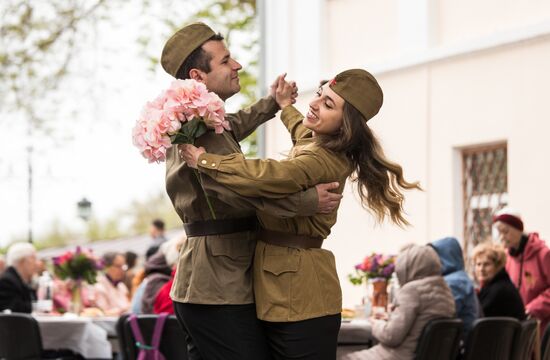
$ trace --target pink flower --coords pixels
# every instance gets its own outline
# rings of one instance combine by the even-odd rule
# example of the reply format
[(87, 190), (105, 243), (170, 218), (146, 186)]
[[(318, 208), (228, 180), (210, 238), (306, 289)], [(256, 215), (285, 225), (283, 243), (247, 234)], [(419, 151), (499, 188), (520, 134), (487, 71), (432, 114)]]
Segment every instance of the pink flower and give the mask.
[(224, 102), (215, 94), (208, 91), (204, 84), (191, 79), (173, 81), (168, 89), (163, 92), (153, 101), (146, 103), (132, 131), (133, 144), (137, 147), (143, 156), (151, 162), (165, 161), (167, 149), (172, 146), (172, 142), (177, 134), (188, 135), (184, 138), (193, 138), (197, 135), (184, 133), (182, 127), (184, 123), (192, 120), (197, 117), (201, 118), (208, 127), (214, 129), (218, 135), (225, 130), (231, 130), (229, 123), (225, 118)]

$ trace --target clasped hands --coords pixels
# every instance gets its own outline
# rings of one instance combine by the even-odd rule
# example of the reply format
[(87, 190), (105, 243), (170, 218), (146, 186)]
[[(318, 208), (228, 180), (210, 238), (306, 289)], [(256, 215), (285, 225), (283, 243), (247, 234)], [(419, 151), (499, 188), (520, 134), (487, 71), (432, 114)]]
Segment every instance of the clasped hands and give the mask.
[[(270, 94), (277, 103), (281, 109), (283, 109), (288, 106), (294, 104), (298, 95), (298, 87), (294, 81), (285, 81), (286, 73), (284, 73), (277, 77), (270, 87)], [(177, 148), (182, 159), (186, 162), (189, 167), (196, 169), (199, 156), (207, 151), (203, 147), (198, 148), (189, 144), (180, 144)], [(212, 128), (210, 124), (206, 122), (207, 127)]]

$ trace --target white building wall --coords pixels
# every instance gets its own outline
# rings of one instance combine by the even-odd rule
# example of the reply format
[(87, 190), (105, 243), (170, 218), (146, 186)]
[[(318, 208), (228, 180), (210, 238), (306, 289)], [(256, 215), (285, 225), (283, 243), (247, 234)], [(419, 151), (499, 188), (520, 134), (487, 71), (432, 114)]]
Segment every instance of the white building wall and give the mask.
[[(477, 26), (475, 33), (468, 25), (460, 26), (453, 1), (413, 0), (424, 10), (404, 16), (403, 9), (412, 6), (407, 1), (343, 0), (314, 1), (322, 17), (319, 22), (327, 31), (317, 32), (318, 40), (312, 39), (313, 32), (301, 38), (307, 51), (301, 54), (300, 42), (279, 49), (285, 42), (273, 41), (266, 44), (272, 53), (285, 53), (292, 62), (289, 69), (305, 69), (299, 72), (289, 70), (289, 78), (308, 78), (308, 84), (314, 84), (313, 79), (329, 78), (348, 67), (362, 67), (373, 70), (385, 92), (385, 102), (381, 111), (369, 124), (379, 136), (389, 157), (403, 166), (407, 180), (420, 180), (425, 192), (408, 192), (405, 208), (412, 226), (404, 230), (387, 223), (376, 225), (369, 213), (362, 209), (352, 186), (348, 183), (338, 215), (338, 221), (325, 245), (335, 253), (344, 296), (344, 306), (352, 306), (360, 302), (364, 289), (352, 286), (347, 280), (347, 275), (362, 258), (372, 251), (394, 253), (404, 244), (411, 241), (425, 243), (444, 236), (454, 235), (462, 239), (462, 196), (459, 149), (466, 146), (485, 144), (503, 140), (508, 142), (508, 191), (510, 204), (522, 211), (527, 229), (539, 231), (543, 238), (550, 238), (549, 204), (550, 192), (545, 185), (550, 174), (550, 141), (550, 104), (547, 87), (550, 82), (550, 25), (550, 7), (541, 1), (501, 2), (488, 1), (492, 6), (471, 1), (459, 2), (470, 11), (460, 10), (465, 24), (474, 23), (479, 10), (490, 25)], [(281, 158), (291, 145), (286, 130), (275, 121), (266, 126), (267, 157)], [(302, 90), (297, 108), (307, 112), (307, 103), (313, 94), (313, 89), (298, 84)], [(404, 33), (418, 18), (431, 23), (410, 34)], [(313, 60), (309, 69), (312, 52), (326, 55), (325, 59)], [(271, 37), (288, 36), (272, 27)], [(305, 13), (294, 13), (289, 19), (303, 19)], [(416, 40), (414, 47), (402, 45)], [(279, 1), (267, 0), (276, 8)], [(319, 46), (311, 48), (310, 42)]]

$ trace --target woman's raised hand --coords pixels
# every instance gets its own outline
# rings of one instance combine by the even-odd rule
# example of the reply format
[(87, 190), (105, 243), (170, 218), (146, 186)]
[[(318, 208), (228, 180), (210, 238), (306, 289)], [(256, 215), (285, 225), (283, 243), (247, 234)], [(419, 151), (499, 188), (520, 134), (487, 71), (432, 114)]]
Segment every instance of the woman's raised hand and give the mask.
[(295, 82), (293, 81), (290, 82), (285, 80), (286, 73), (278, 76), (274, 83), (271, 85), (271, 89), (270, 93), (277, 103), (281, 109), (284, 109), (286, 106), (294, 104), (298, 95), (298, 89)]
[(189, 144), (179, 144), (178, 147), (178, 151), (181, 157), (186, 163), (190, 167), (196, 169), (199, 156), (204, 153), (207, 153), (203, 147), (198, 148), (193, 145)]

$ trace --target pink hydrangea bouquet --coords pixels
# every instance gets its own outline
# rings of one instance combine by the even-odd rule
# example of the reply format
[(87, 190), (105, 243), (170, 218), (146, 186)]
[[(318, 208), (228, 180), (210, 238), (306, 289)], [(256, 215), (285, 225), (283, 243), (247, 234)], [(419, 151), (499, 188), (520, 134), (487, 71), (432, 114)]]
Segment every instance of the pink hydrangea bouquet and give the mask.
[(395, 256), (387, 256), (385, 255), (372, 253), (370, 256), (365, 257), (362, 263), (355, 265), (355, 274), (349, 274), (348, 277), (351, 283), (358, 286), (368, 279), (390, 279), (395, 270)]
[(132, 133), (133, 143), (139, 150), (143, 156), (151, 162), (157, 162), (165, 161), (167, 149), (174, 144), (182, 144), (186, 143), (193, 144), (195, 139), (205, 133), (208, 128), (212, 128), (219, 134), (226, 130), (231, 130), (229, 123), (225, 118), (224, 102), (213, 92), (209, 92), (204, 84), (192, 79), (173, 81), (168, 89), (162, 92), (154, 101), (146, 103)]
[(103, 265), (102, 261), (94, 256), (91, 250), (82, 249), (78, 245), (75, 251), (67, 251), (62, 255), (53, 259), (54, 269), (55, 274), (62, 280), (69, 279), (77, 281), (84, 281), (90, 284), (95, 284), (98, 270), (102, 269)]

